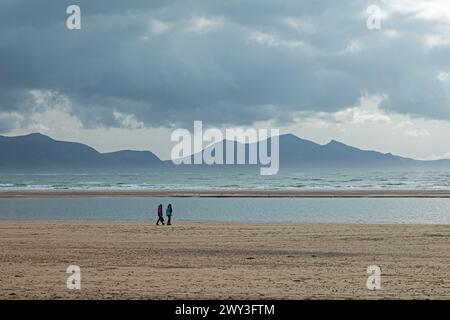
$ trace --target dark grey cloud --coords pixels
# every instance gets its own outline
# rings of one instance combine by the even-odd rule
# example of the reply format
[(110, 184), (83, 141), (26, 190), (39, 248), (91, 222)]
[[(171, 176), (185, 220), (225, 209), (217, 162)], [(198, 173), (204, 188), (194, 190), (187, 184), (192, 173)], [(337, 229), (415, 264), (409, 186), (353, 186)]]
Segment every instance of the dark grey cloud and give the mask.
[[(70, 111), (88, 127), (121, 125), (113, 111), (134, 115), (135, 119), (149, 126), (187, 124), (198, 118), (212, 124), (244, 124), (271, 119), (287, 122), (292, 111), (334, 111), (356, 103), (364, 93), (387, 95), (382, 108), (423, 117), (450, 119), (449, 87), (437, 80), (437, 74), (442, 71), (450, 72), (449, 56), (450, 46), (427, 48), (424, 38), (439, 31), (444, 38), (450, 39), (450, 33), (442, 22), (425, 21), (397, 12), (392, 12), (380, 31), (371, 31), (366, 28), (365, 10), (370, 3), (363, 1), (286, 1), (105, 1), (33, 1), (3, 0), (0, 4), (0, 113), (18, 112), (24, 116), (44, 104), (34, 104), (30, 90), (51, 91), (69, 102)], [(71, 4), (79, 4), (82, 11), (82, 31), (70, 31), (65, 28), (66, 7)]]

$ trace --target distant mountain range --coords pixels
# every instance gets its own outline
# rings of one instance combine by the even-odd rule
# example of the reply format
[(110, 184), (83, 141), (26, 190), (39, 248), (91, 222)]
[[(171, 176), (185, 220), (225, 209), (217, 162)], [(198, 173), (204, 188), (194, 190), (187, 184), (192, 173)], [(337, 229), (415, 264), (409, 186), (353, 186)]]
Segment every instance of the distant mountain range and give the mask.
[[(87, 170), (119, 170), (123, 172), (129, 169), (138, 169), (151, 168), (157, 166), (163, 166), (173, 169), (174, 166), (171, 161), (163, 161), (150, 151), (138, 151), (126, 150), (108, 153), (101, 153), (89, 146), (79, 143), (59, 141), (38, 133), (13, 137), (0, 136), (0, 171), (3, 172), (23, 170), (30, 171), (64, 170), (68, 171)], [(320, 168), (335, 167), (365, 168), (374, 167), (384, 168), (389, 167), (424, 167), (434, 166), (450, 168), (450, 160), (424, 161), (415, 160), (381, 152), (363, 150), (335, 141), (322, 145), (303, 139), (291, 134), (279, 136), (280, 160), (280, 167), (316, 167)], [(247, 144), (243, 147), (248, 151), (250, 146)], [(209, 146), (203, 152), (208, 151), (213, 146)], [(222, 166), (208, 166), (213, 168)], [(238, 143), (234, 142), (235, 148)], [(271, 141), (269, 140), (269, 151)]]
[(22, 136), (10, 137), (0, 136), (0, 169), (36, 169), (40, 170), (55, 169), (64, 169), (83, 170), (87, 168), (98, 169), (136, 167), (145, 167), (160, 164), (161, 160), (155, 155), (148, 151), (136, 151), (126, 150), (108, 153), (101, 153), (89, 146), (79, 143), (60, 141), (55, 140), (47, 136), (37, 133)]

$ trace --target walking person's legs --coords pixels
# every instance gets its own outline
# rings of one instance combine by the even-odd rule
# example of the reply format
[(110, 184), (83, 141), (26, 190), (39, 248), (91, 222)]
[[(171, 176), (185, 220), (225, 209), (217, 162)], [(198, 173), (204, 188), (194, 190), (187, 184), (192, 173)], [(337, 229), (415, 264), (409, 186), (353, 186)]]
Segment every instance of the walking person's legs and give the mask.
[(159, 225), (159, 222), (161, 222), (163, 226), (164, 224), (164, 219), (162, 217), (158, 217), (158, 219), (156, 225)]

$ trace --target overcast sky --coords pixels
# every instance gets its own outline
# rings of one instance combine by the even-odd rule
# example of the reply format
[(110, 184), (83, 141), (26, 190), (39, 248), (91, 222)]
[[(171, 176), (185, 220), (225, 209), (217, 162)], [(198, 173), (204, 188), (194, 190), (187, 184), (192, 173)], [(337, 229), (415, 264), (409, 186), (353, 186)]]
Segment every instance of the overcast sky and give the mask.
[[(170, 151), (169, 137), (173, 129), (181, 127), (192, 129), (194, 120), (203, 120), (205, 125), (221, 128), (243, 126), (277, 128), (320, 143), (335, 139), (354, 146), (423, 159), (450, 158), (450, 5), (449, 0), (399, 0), (381, 1), (267, 0), (249, 1), (179, 0), (136, 0), (37, 1), (1, 0), (0, 5), (0, 134), (15, 135), (39, 131), (55, 138), (87, 143), (101, 151), (124, 149), (153, 150), (162, 158), (168, 158)], [(67, 30), (66, 7), (75, 3), (81, 7), (81, 30)], [(369, 30), (367, 7), (375, 5), (381, 9), (381, 30)]]

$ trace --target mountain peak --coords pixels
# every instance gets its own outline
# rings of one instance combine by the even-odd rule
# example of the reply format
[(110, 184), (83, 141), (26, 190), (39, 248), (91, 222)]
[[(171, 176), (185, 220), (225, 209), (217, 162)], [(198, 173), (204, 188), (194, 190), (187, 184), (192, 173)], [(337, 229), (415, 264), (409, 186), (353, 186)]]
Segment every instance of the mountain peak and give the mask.
[(48, 136), (38, 132), (34, 132), (36, 133), (32, 133), (21, 136), (18, 136), (18, 138), (32, 138), (37, 139), (54, 140)]
[(291, 133), (286, 133), (288, 134), (283, 134), (279, 136), (287, 139), (301, 139), (295, 135)]
[(280, 141), (294, 143), (311, 143), (315, 144), (315, 143), (309, 140), (301, 138), (296, 135), (289, 133), (278, 136), (280, 137)]
[(38, 132), (34, 133), (33, 133), (16, 136), (6, 136), (0, 135), (0, 138), (7, 141), (24, 141), (28, 140), (33, 141), (53, 141), (55, 140), (50, 137), (45, 135)]
[(330, 142), (325, 145), (328, 146), (341, 146), (350, 147), (344, 143), (341, 142), (333, 139), (331, 140), (330, 141)]

